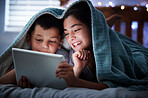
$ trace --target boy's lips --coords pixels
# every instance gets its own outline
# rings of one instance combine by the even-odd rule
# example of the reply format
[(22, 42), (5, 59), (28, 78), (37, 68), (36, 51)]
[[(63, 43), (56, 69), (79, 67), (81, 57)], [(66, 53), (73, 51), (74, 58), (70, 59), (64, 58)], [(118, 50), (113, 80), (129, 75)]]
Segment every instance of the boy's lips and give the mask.
[(48, 51), (39, 51), (45, 53), (51, 53)]
[(71, 44), (74, 46), (72, 47), (76, 47), (82, 43), (83, 42), (78, 41)]

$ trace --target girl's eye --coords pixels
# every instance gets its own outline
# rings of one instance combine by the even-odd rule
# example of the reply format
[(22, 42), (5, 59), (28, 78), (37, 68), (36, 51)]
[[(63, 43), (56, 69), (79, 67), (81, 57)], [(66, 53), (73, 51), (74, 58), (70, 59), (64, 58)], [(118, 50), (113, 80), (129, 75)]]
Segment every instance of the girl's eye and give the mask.
[(36, 39), (36, 41), (40, 42), (41, 41), (43, 40), (41, 39)]
[(82, 28), (74, 30), (74, 32), (77, 32)]

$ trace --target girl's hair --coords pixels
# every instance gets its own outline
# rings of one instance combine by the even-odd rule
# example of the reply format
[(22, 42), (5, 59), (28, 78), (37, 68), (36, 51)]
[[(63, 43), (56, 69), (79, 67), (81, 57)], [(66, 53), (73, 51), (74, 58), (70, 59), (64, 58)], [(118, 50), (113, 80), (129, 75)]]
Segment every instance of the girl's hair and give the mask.
[(86, 2), (82, 2), (82, 1), (78, 3), (77, 3), (69, 8), (66, 13), (65, 12), (64, 19), (65, 19), (69, 16), (71, 15), (75, 17), (77, 19), (83, 23), (91, 30), (91, 16), (90, 9), (87, 3)]
[(55, 28), (59, 29), (59, 34), (62, 38), (63, 34), (63, 23), (62, 22), (64, 21), (55, 18), (55, 17), (49, 14), (45, 14), (43, 15), (42, 15), (35, 20), (35, 21), (29, 30), (28, 32), (31, 36), (32, 31), (34, 31), (36, 25), (39, 25), (45, 30), (49, 29), (54, 27)]

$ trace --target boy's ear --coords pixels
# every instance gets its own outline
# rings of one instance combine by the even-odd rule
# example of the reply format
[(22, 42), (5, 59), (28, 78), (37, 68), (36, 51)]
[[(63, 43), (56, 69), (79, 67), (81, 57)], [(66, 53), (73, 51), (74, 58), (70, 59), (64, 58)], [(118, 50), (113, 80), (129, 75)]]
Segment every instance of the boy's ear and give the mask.
[(59, 44), (58, 49), (61, 49), (61, 47), (63, 43), (64, 39), (61, 39), (60, 43)]
[(27, 34), (27, 44), (30, 45), (31, 45), (31, 38), (30, 34)]

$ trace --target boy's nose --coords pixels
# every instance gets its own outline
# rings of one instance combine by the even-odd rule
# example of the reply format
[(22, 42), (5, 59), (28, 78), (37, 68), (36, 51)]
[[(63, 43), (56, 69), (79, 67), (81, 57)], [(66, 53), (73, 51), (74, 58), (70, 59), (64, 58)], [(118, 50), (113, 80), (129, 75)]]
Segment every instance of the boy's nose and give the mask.
[(48, 44), (47, 43), (43, 43), (42, 46), (42, 48), (47, 49), (48, 48)]

